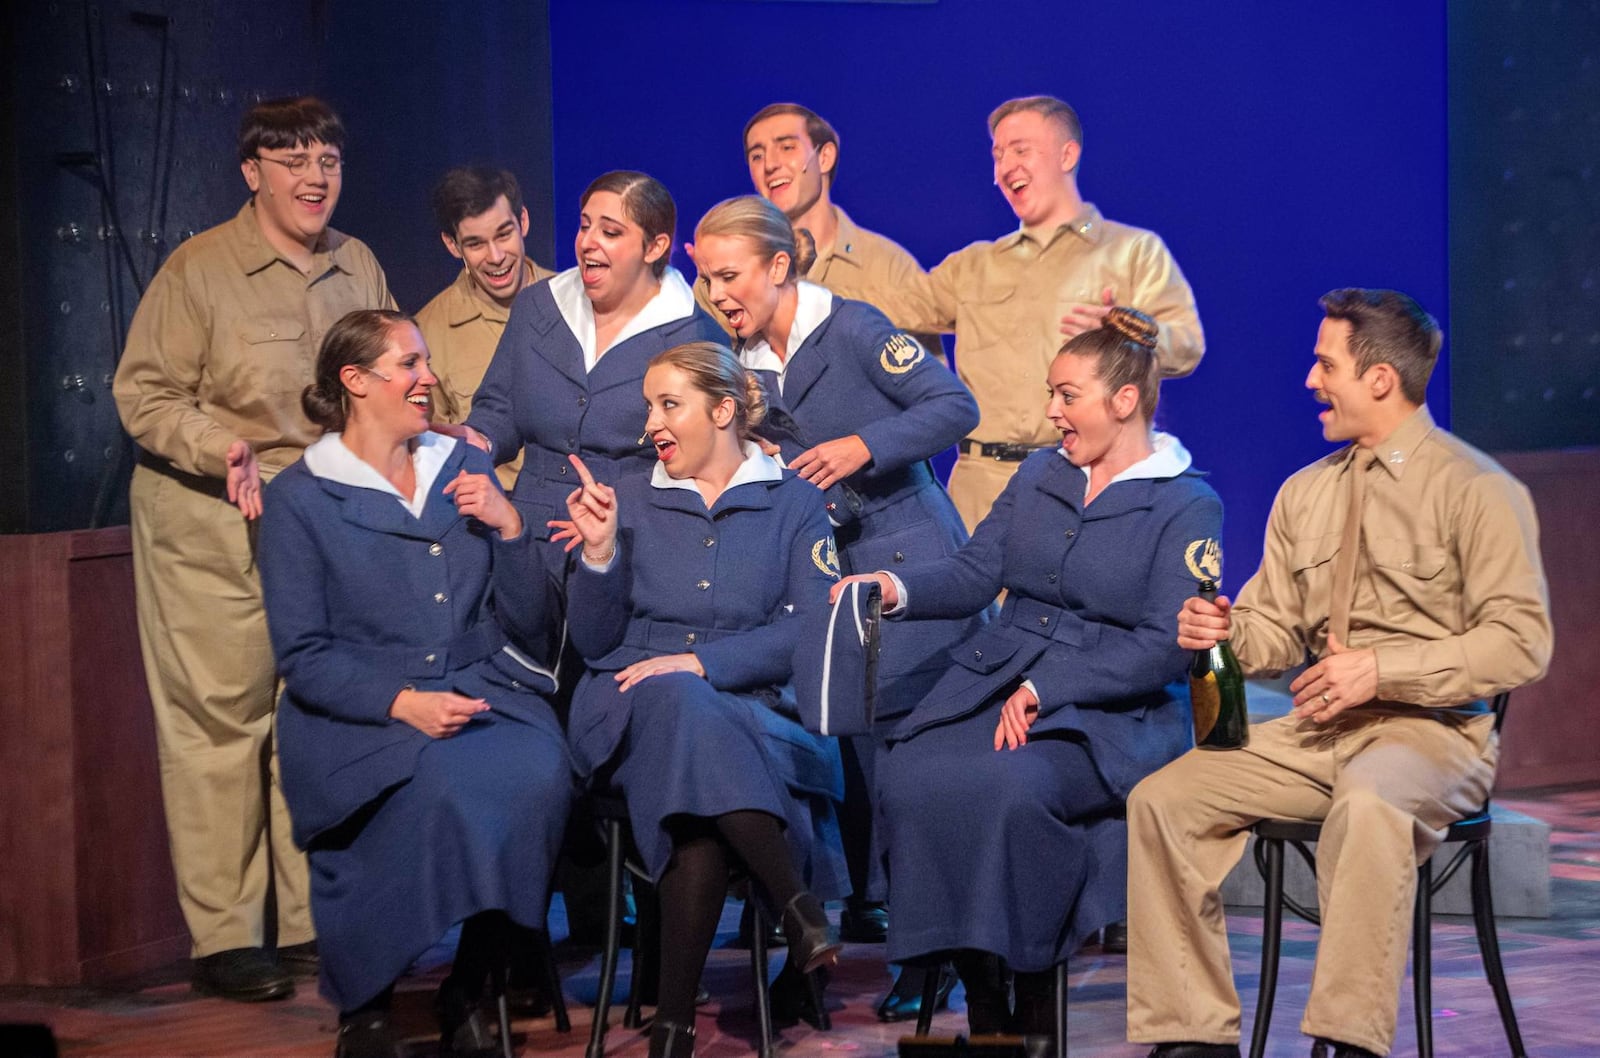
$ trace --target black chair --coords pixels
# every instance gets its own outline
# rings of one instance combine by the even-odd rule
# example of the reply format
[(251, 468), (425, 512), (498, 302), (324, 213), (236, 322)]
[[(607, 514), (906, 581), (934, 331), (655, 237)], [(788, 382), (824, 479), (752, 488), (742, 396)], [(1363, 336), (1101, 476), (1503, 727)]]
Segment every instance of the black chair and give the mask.
[[(624, 872), (632, 872), (638, 880), (649, 880), (642, 870), (626, 856), (630, 845), (626, 801), (615, 793), (590, 796), (590, 810), (602, 829), (607, 852), (608, 910), (601, 960), (600, 982), (586, 1058), (604, 1058), (605, 1039), (620, 950)], [(753, 894), (746, 896), (753, 908), (751, 963), (759, 1038), (759, 1058), (773, 1058), (773, 1028), (768, 981), (769, 965), (767, 915)], [(654, 956), (649, 946), (653, 935), (654, 900), (640, 900), (633, 968), (623, 1026), (634, 1030), (643, 1026), (641, 1008), (641, 967)], [(831, 1028), (817, 974), (812, 974), (808, 979), (824, 1031)]]
[[(549, 996), (556, 1031), (570, 1034), (571, 1024), (564, 997), (559, 970), (547, 930), (540, 933), (540, 956), (545, 978), (543, 984)], [(497, 965), (491, 972), (489, 993), (495, 998), (499, 1024), (502, 1058), (514, 1058), (510, 1013), (507, 992), (507, 967)]]
[[(1431, 989), (1431, 930), (1432, 898), (1470, 857), (1472, 906), (1477, 938), (1485, 969), (1497, 1003), (1503, 1027), (1514, 1058), (1527, 1058), (1505, 977), (1496, 931), (1490, 880), (1489, 842), (1491, 834), (1490, 806), (1487, 800), (1479, 813), (1450, 825), (1443, 843), (1460, 845), (1437, 876), (1431, 859), (1420, 865), (1414, 907), (1412, 973), (1419, 1058), (1432, 1058)], [(1291, 845), (1315, 874), (1315, 859), (1308, 847), (1320, 838), (1321, 823), (1272, 819), (1259, 822), (1250, 829), (1255, 836), (1254, 859), (1265, 882), (1261, 975), (1250, 1057), (1263, 1058), (1278, 978), (1283, 908), (1307, 921), (1320, 925), (1320, 915), (1284, 893), (1284, 848)], [(1493, 699), (1496, 733), (1502, 727), (1510, 692)]]

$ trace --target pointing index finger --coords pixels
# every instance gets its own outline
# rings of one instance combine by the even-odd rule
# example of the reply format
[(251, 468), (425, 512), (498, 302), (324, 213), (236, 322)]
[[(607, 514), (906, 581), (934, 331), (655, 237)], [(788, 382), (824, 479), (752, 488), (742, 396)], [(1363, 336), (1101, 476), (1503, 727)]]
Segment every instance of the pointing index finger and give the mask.
[(577, 454), (573, 453), (568, 456), (570, 462), (577, 471), (583, 484), (587, 486), (592, 486), (596, 485), (596, 481), (586, 467), (582, 460)]

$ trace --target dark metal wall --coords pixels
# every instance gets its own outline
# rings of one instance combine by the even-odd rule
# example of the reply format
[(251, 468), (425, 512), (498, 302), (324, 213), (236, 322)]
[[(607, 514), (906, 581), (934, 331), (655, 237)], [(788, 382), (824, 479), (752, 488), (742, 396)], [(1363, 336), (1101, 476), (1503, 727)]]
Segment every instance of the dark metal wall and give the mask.
[(1449, 6), (1451, 374), (1454, 429), (1473, 443), (1497, 452), (1600, 444), (1600, 4), (1592, 0), (1499, 1)]
[(427, 189), (443, 168), (458, 161), (483, 160), (509, 165), (529, 187), (534, 250), (548, 261), (550, 249), (549, 43), (545, 4), (420, 4), (408, 10), (374, 0), (279, 0), (267, 6), (224, 0), (38, 0), (7, 5), (0, 17), (8, 105), (0, 119), (0, 471), (0, 532), (47, 531), (125, 522), (131, 455), (111, 400), (109, 380), (140, 292), (173, 245), (233, 215), (248, 196), (234, 155), (238, 120), (253, 101), (303, 91), (322, 93), (342, 112), (351, 138), (351, 163), (335, 225), (373, 245), (404, 308), (415, 309), (455, 274), (427, 214)]

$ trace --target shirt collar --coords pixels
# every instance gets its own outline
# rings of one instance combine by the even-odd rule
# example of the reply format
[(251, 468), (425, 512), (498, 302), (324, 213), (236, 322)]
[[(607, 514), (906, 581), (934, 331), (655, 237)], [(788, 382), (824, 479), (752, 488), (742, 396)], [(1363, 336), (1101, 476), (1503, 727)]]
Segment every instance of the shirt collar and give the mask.
[(1025, 240), (1033, 242), (1042, 250), (1047, 248), (1066, 230), (1093, 246), (1100, 243), (1104, 229), (1104, 220), (1094, 203), (1085, 203), (1082, 211), (1069, 221), (1051, 228), (1043, 226), (1032, 228), (1021, 226), (1014, 232), (995, 242), (996, 249), (1004, 251), (1016, 248)]
[(847, 261), (857, 267), (863, 267), (858, 255), (858, 248), (862, 235), (861, 230), (841, 208), (836, 205), (832, 207), (836, 223), (835, 239), (826, 259), (820, 257), (812, 267), (811, 274), (816, 275), (827, 261), (835, 258)]
[[(746, 440), (742, 445), (744, 460), (724, 488), (724, 494), (739, 485), (755, 482), (780, 481), (784, 473), (777, 461), (764, 453), (756, 443)], [(684, 489), (698, 492), (698, 488), (691, 478), (677, 479), (667, 473), (664, 463), (657, 461), (652, 470), (651, 485), (659, 489)]]
[[(253, 197), (245, 203), (234, 219), (243, 245), (240, 256), (245, 274), (252, 275), (280, 260), (286, 260), (279, 251), (268, 242), (258, 223), (255, 213), (255, 202)], [(327, 255), (329, 267), (342, 268), (339, 251), (348, 238), (330, 227), (324, 229), (313, 252), (314, 256)]]
[[(1436, 427), (1428, 408), (1424, 405), (1419, 407), (1410, 415), (1386, 438), (1372, 449), (1376, 461), (1396, 480), (1401, 478), (1406, 467), (1413, 458), (1417, 450)], [(1351, 465), (1362, 446), (1352, 444), (1349, 448), (1343, 462), (1345, 468)]]
[[(457, 327), (481, 317), (492, 322), (505, 324), (509, 317), (509, 310), (497, 302), (479, 287), (468, 268), (463, 267), (452, 287), (451, 311), (447, 320), (448, 326)], [(524, 288), (534, 279), (534, 266), (531, 258), (524, 258)]]
[(770, 370), (777, 374), (781, 384), (787, 369), (804, 343), (826, 320), (832, 311), (834, 297), (828, 288), (801, 279), (797, 284), (798, 295), (795, 316), (786, 342), (787, 358), (780, 360), (765, 338), (742, 348), (741, 360), (750, 370)]
[[(1162, 431), (1154, 431), (1152, 437), (1152, 454), (1125, 469), (1114, 477), (1107, 485), (1125, 481), (1173, 478), (1183, 473), (1192, 466), (1192, 457), (1176, 436)], [(1085, 466), (1080, 468), (1087, 479), (1091, 469)], [(1058, 449), (1062, 457), (1066, 458), (1065, 449)]]
[[(612, 343), (613, 347), (645, 331), (692, 316), (696, 307), (692, 290), (677, 269), (670, 266), (664, 271), (659, 290), (627, 324)], [(600, 355), (600, 350), (596, 349), (594, 310), (583, 290), (580, 268), (574, 266), (549, 280), (551, 294), (563, 319), (582, 347), (587, 369), (592, 370)]]
[(362, 460), (343, 444), (341, 432), (328, 431), (304, 451), (306, 469), (318, 478), (357, 488), (363, 488), (387, 493), (393, 496), (415, 517), (420, 517), (438, 473), (457, 443), (456, 439), (430, 430), (418, 435), (412, 448), (412, 459), (415, 472), (416, 485), (413, 497), (408, 500), (374, 467)]

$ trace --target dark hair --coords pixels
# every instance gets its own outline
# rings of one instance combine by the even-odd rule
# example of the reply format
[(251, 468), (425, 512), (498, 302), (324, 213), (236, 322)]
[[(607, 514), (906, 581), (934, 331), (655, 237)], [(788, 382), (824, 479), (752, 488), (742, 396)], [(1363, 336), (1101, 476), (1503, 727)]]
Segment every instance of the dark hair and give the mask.
[(803, 277), (809, 271), (817, 256), (814, 240), (807, 229), (795, 227), (787, 215), (770, 201), (760, 195), (747, 195), (724, 200), (708, 211), (696, 228), (696, 240), (705, 235), (748, 238), (755, 244), (758, 253), (769, 261), (779, 252), (786, 253), (790, 259), (788, 272), (783, 282), (787, 283)]
[(433, 190), (431, 204), (440, 233), (454, 240), (461, 221), (483, 214), (492, 208), (500, 197), (505, 196), (514, 217), (520, 215), (524, 205), (519, 185), (514, 175), (508, 170), (485, 166), (454, 167), (445, 173)]
[(749, 134), (754, 125), (771, 117), (783, 115), (792, 115), (804, 118), (806, 133), (814, 149), (820, 150), (824, 145), (831, 144), (836, 148), (834, 166), (823, 173), (825, 184), (831, 189), (837, 173), (839, 163), (838, 152), (839, 138), (833, 126), (814, 111), (800, 104), (779, 102), (764, 107), (748, 120), (743, 131), (742, 146), (747, 152)]
[(1153, 419), (1159, 398), (1160, 376), (1157, 352), (1159, 327), (1151, 317), (1135, 309), (1117, 306), (1110, 309), (1099, 328), (1081, 333), (1068, 340), (1057, 355), (1071, 355), (1095, 358), (1095, 374), (1110, 395), (1127, 385), (1135, 386), (1139, 394), (1139, 411), (1147, 422)]
[(656, 355), (649, 361), (647, 369), (662, 366), (676, 367), (687, 375), (692, 385), (707, 397), (708, 407), (713, 407), (725, 399), (732, 399), (735, 408), (734, 425), (741, 441), (752, 439), (754, 429), (765, 419), (767, 408), (764, 391), (759, 376), (743, 367), (738, 358), (727, 346), (712, 341), (696, 341), (675, 346)]
[(1352, 327), (1349, 344), (1358, 377), (1379, 363), (1390, 363), (1399, 377), (1403, 395), (1411, 404), (1422, 405), (1425, 401), (1427, 384), (1436, 363), (1443, 337), (1437, 321), (1412, 298), (1398, 291), (1383, 289), (1344, 288), (1331, 291), (1318, 300), (1327, 318), (1348, 321)]
[(302, 392), (301, 406), (308, 419), (330, 433), (345, 429), (347, 404), (346, 389), (340, 376), (342, 369), (348, 366), (368, 368), (379, 359), (391, 344), (394, 329), (401, 324), (416, 324), (410, 315), (394, 310), (367, 309), (352, 311), (340, 318), (327, 332), (320, 347), (315, 372), (315, 381)]
[(285, 149), (304, 146), (318, 142), (343, 150), (345, 143), (345, 130), (337, 114), (322, 100), (310, 96), (271, 99), (254, 105), (245, 114), (239, 127), (238, 148), (241, 161), (257, 158), (262, 149)]
[(642, 228), (646, 246), (660, 234), (668, 235), (668, 250), (651, 265), (656, 278), (662, 276), (669, 262), (676, 220), (675, 202), (665, 187), (654, 178), (643, 172), (620, 170), (602, 174), (587, 186), (580, 199), (580, 210), (597, 192), (611, 192), (619, 195), (627, 218)]

